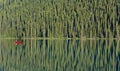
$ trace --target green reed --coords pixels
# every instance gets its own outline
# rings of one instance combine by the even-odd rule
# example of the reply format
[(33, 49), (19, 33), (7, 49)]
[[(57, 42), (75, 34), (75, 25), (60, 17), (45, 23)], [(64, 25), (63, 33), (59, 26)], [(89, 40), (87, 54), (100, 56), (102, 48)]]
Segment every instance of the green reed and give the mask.
[(4, 37), (16, 37), (20, 36), (25, 37), (53, 37), (57, 38), (59, 37), (78, 38), (84, 38), (82, 37), (89, 38), (118, 38), (120, 34), (120, 28), (119, 21), (120, 15), (119, 17), (120, 6), (120, 2), (117, 1), (119, 0), (109, 0), (111, 1), (105, 0), (97, 0), (99, 1), (93, 0), (94, 1), (88, 0), (83, 0), (85, 1), (80, 0), (68, 1), (70, 0), (63, 1), (65, 0), (34, 0), (25, 0), (27, 1), (19, 0), (6, 0), (0, 2), (0, 27), (1, 35)]

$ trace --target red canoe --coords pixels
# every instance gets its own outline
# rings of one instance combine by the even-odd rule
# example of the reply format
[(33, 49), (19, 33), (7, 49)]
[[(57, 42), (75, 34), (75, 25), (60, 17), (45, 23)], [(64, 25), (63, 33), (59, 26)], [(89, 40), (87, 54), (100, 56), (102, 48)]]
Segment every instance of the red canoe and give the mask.
[(21, 41), (15, 41), (14, 44), (19, 45), (24, 43)]

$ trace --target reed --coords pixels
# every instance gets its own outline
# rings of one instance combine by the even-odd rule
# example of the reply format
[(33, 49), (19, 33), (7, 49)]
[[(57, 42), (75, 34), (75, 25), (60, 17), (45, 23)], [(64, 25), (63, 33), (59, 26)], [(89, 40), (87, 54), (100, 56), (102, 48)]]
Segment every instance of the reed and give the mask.
[(3, 1), (0, 1), (0, 28), (1, 36), (12, 37), (16, 37), (20, 36), (25, 37), (52, 37), (56, 38), (60, 37), (71, 38), (119, 38), (120, 32), (120, 17), (119, 13), (120, 9), (120, 2), (119, 2), (116, 0), (109, 0), (111, 1), (105, 0), (97, 0), (99, 1), (93, 0), (94, 1), (88, 0), (76, 0), (72, 1), (68, 0), (64, 1), (65, 0), (29, 0), (31, 1), (25, 0), (26, 1), (20, 0), (7, 0)]

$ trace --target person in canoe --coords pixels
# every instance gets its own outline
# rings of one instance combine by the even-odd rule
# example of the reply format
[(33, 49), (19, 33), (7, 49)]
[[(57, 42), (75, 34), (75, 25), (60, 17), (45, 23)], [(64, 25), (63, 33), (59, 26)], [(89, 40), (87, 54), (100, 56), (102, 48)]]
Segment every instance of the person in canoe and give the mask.
[(14, 43), (16, 45), (22, 45), (23, 43), (22, 39), (21, 38), (20, 36)]

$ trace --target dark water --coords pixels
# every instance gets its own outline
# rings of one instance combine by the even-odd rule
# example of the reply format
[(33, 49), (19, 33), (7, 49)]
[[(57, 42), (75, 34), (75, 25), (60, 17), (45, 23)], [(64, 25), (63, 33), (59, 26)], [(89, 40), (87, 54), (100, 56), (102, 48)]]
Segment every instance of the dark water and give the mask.
[(120, 41), (118, 40), (26, 40), (22, 41), (25, 43), (22, 45), (15, 45), (13, 44), (14, 40), (0, 40), (0, 71), (120, 71)]

